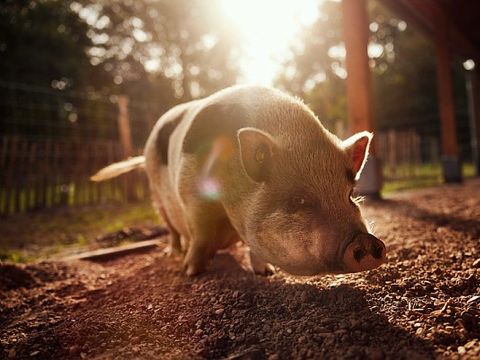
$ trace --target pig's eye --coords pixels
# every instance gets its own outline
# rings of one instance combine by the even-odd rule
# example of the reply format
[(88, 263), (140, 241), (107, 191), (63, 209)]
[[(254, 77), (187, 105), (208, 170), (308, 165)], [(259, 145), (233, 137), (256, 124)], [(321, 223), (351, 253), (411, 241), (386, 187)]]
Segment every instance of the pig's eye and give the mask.
[(289, 212), (296, 212), (302, 210), (309, 209), (313, 208), (313, 204), (304, 197), (300, 196), (295, 196), (291, 198), (289, 202), (288, 207)]

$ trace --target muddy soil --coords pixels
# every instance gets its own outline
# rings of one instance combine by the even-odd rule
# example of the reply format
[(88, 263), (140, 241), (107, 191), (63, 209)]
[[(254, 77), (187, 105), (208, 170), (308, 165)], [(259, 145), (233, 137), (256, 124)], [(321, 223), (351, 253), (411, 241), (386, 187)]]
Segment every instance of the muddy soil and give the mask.
[(179, 270), (181, 260), (162, 256), (162, 248), (147, 253), (132, 255), (102, 263), (82, 262), (65, 263), (55, 262), (26, 265), (0, 264), (0, 358), (26, 359), (258, 359), (367, 358), (371, 359), (464, 358), (479, 359), (480, 352), (480, 180), (474, 180), (462, 185), (452, 185), (398, 194), (384, 200), (364, 203), (364, 213), (373, 224), (376, 235), (384, 240), (388, 247), (389, 263), (380, 268), (366, 273), (308, 278), (297, 278), (278, 272), (269, 277), (256, 276), (242, 268), (244, 249), (240, 246), (216, 257), (207, 273), (188, 279)]

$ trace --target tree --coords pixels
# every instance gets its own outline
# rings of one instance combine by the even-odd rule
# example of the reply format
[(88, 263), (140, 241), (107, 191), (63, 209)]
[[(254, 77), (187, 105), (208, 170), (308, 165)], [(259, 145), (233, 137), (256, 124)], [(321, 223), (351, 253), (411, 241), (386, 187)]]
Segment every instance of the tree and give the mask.
[(73, 106), (70, 100), (63, 98), (68, 90), (82, 91), (87, 86), (89, 78), (95, 77), (95, 70), (90, 64), (86, 49), (92, 44), (87, 35), (88, 27), (70, 7), (70, 1), (51, 1), (9, 0), (3, 2), (0, 8), (0, 88), (0, 115), (2, 119), (2, 133), (18, 133), (38, 136), (47, 135), (65, 135), (71, 128), (66, 120), (67, 112), (64, 107), (68, 103), (67, 109)]
[(0, 7), (0, 93), (2, 132), (38, 136), (60, 136), (73, 135), (85, 138), (100, 137), (114, 138), (116, 134), (114, 124), (116, 95), (125, 94), (130, 97), (132, 120), (137, 122), (134, 128), (143, 134), (136, 143), (142, 143), (152, 121), (174, 104), (207, 94), (234, 83), (237, 75), (236, 58), (239, 50), (235, 45), (227, 26), (217, 12), (221, 10), (216, 1), (154, 0), (120, 1), (60, 0), (7, 0)]
[[(420, 116), (428, 121), (432, 121), (432, 114), (436, 114), (435, 81), (435, 68), (433, 50), (428, 41), (403, 21), (391, 13), (377, 2), (370, 2), (370, 42), (368, 50), (373, 77), (375, 121), (377, 130), (387, 127), (414, 125)], [(345, 50), (342, 38), (342, 19), (341, 4), (337, 2), (327, 1), (321, 5), (320, 16), (314, 24), (304, 30), (299, 38), (299, 43), (292, 48), (292, 57), (285, 65), (285, 70), (277, 80), (277, 84), (306, 100), (330, 130), (338, 120), (347, 121), (345, 79), (347, 74), (345, 67)]]
[[(178, 100), (185, 101), (195, 97), (202, 96), (234, 83), (238, 74), (235, 58), (238, 54), (239, 49), (235, 47), (231, 32), (219, 13), (220, 7), (217, 1), (185, 0), (170, 1), (166, 0), (147, 0), (126, 2), (121, 0), (88, 2), (76, 7), (80, 15), (92, 24), (90, 35), (94, 45), (89, 51), (92, 56), (92, 63), (101, 66), (112, 74), (117, 85), (121, 86), (123, 91), (127, 92), (135, 82), (143, 83), (146, 78), (150, 78), (152, 84), (170, 82), (171, 91)], [(151, 71), (145, 73), (145, 67)]]

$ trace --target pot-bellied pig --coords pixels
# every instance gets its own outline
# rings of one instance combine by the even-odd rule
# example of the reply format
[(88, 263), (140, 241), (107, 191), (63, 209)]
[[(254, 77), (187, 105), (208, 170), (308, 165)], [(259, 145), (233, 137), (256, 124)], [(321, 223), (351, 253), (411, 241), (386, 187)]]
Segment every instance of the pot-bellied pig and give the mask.
[(238, 86), (225, 89), (205, 98), (176, 106), (162, 116), (155, 125), (146, 144), (144, 155), (108, 166), (91, 178), (96, 181), (104, 180), (140, 167), (145, 167), (148, 176), (154, 207), (169, 226), (171, 234), (169, 252), (177, 252), (184, 255), (184, 269), (189, 276), (203, 271), (216, 252), (242, 240), (249, 246), (252, 270), (263, 274), (272, 264), (291, 274), (304, 275), (356, 272), (376, 268), (386, 261), (386, 249), (382, 241), (370, 234), (352, 193), (366, 159), (372, 135), (368, 132), (361, 132), (342, 142), (326, 129), (308, 107), (300, 101), (274, 89), (257, 86)]

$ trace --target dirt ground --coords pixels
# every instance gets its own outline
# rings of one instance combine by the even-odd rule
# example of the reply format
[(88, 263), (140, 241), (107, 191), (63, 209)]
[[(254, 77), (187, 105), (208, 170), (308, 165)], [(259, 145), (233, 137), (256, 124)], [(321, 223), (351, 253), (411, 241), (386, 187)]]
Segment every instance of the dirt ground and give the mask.
[(364, 213), (374, 224), (375, 234), (388, 244), (389, 263), (371, 272), (350, 275), (295, 278), (279, 272), (269, 277), (256, 276), (244, 270), (236, 259), (242, 261), (243, 247), (218, 255), (207, 273), (194, 278), (187, 278), (179, 272), (179, 260), (162, 257), (162, 248), (147, 253), (131, 255), (104, 263), (80, 262), (67, 263), (55, 262), (26, 265), (0, 264), (0, 358), (57, 359), (180, 359), (201, 358), (256, 359), (367, 358), (371, 359), (464, 358), (478, 359), (480, 354), (480, 185), (478, 178), (461, 185), (453, 185), (396, 194), (384, 200), (365, 203)]

